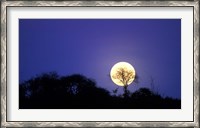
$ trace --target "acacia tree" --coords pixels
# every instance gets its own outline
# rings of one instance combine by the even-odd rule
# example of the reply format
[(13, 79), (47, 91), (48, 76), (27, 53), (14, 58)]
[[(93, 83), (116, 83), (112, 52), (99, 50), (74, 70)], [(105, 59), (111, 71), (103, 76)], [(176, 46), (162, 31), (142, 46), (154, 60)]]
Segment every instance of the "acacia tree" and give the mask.
[(123, 85), (124, 93), (123, 95), (125, 98), (129, 96), (129, 92), (127, 88), (128, 88), (128, 86), (134, 79), (135, 75), (133, 71), (128, 69), (125, 67), (120, 67), (122, 68), (118, 68), (115, 74), (112, 75), (112, 78), (119, 80), (122, 85)]

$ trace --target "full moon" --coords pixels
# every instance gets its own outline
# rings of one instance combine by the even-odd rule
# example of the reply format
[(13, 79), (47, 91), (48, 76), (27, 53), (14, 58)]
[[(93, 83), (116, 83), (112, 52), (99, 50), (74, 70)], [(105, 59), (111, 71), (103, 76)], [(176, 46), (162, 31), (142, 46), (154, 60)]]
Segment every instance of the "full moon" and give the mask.
[(134, 81), (136, 73), (135, 70), (132, 65), (126, 62), (119, 62), (115, 64), (112, 68), (110, 72), (110, 76), (112, 80), (116, 85), (121, 86), (129, 85)]

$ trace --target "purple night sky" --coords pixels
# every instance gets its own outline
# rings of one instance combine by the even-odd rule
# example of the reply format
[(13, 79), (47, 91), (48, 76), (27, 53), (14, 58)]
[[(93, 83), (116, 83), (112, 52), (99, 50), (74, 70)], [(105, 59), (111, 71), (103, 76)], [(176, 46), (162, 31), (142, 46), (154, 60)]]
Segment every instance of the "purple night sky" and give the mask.
[[(150, 81), (151, 76), (154, 80), (155, 88), (161, 95), (176, 98), (181, 98), (181, 19), (19, 19), (19, 79), (21, 83), (37, 75), (54, 71), (62, 76), (64, 75), (81, 74), (96, 81), (97, 85), (106, 89), (112, 92), (112, 90), (118, 87), (111, 80), (109, 76), (110, 70), (114, 64), (121, 61), (125, 61), (133, 65), (139, 78), (139, 84), (132, 84), (127, 88), (132, 92), (142, 87), (146, 87), (151, 88)], [(122, 88), (120, 87), (121, 92)]]

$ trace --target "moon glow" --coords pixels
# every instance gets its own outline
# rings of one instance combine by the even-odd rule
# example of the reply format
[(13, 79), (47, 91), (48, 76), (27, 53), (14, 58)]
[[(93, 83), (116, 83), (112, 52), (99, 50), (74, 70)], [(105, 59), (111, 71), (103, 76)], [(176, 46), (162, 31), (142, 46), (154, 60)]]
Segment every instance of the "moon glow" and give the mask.
[(135, 70), (132, 65), (126, 62), (119, 62), (115, 64), (112, 68), (110, 72), (110, 76), (112, 80), (116, 85), (121, 86), (125, 86), (129, 85), (134, 81), (136, 73)]

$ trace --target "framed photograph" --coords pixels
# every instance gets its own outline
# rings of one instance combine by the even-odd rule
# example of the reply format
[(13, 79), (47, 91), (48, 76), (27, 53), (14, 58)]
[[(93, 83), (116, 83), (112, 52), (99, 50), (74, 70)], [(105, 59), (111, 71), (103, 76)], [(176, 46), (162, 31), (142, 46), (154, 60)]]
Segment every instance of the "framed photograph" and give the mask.
[(1, 117), (1, 127), (12, 127), (114, 127), (118, 126), (125, 127), (199, 127), (199, 11), (199, 1), (84, 1), (2, 1), (1, 4)]

